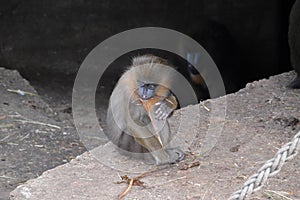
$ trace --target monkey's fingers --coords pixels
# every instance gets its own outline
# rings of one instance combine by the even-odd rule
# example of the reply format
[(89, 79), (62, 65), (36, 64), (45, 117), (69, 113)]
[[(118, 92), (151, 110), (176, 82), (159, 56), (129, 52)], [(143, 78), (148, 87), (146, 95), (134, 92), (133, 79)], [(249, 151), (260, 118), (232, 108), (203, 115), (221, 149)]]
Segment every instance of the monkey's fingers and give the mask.
[(169, 112), (163, 112), (158, 116), (158, 120), (166, 120), (170, 114)]
[(159, 107), (155, 110), (154, 115), (155, 113), (155, 119), (160, 120), (166, 120), (170, 114), (171, 114), (173, 110), (164, 102), (157, 102), (155, 105)]
[(172, 111), (173, 110), (168, 109), (168, 110), (161, 111), (157, 117), (158, 120), (166, 120), (170, 115)]
[(155, 117), (155, 119), (160, 120), (166, 120), (168, 116), (168, 114), (164, 112), (160, 111)]
[(162, 118), (167, 117), (166, 114), (167, 116), (165, 108), (159, 107), (155, 112), (155, 119), (164, 119)]

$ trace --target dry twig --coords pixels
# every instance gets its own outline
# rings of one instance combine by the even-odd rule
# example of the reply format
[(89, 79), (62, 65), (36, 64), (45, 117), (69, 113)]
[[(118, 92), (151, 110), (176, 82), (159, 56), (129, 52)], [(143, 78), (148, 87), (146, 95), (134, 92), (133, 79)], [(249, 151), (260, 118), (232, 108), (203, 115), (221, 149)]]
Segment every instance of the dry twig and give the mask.
[(264, 193), (264, 197), (265, 196), (268, 198), (276, 200), (292, 200), (294, 199), (287, 197), (291, 195), (290, 194), (289, 192), (277, 191), (266, 190)]
[(20, 90), (21, 89), (15, 90), (11, 89), (7, 89), (8, 92), (11, 92), (16, 93), (22, 96), (26, 95), (37, 96), (39, 96), (37, 94), (33, 93)]
[(205, 105), (203, 101), (200, 101), (199, 103), (203, 108), (209, 112), (210, 112), (210, 109)]
[(28, 119), (24, 117), (18, 113), (17, 114), (17, 111), (15, 115), (8, 115), (9, 117), (14, 118), (22, 118), (20, 119), (13, 120), (16, 121), (24, 123), (28, 123), (35, 124), (39, 125), (46, 126), (58, 129), (61, 129), (61, 127), (59, 127), (59, 126), (47, 123), (45, 123), (41, 122)]
[(40, 125), (47, 126), (58, 129), (60, 129), (62, 128), (56, 125), (45, 123), (36, 121), (28, 120), (14, 120), (17, 121), (24, 123), (28, 123)]
[(198, 161), (194, 161), (196, 162), (189, 163), (185, 163), (181, 166), (178, 168), (181, 170), (189, 170), (187, 169), (192, 168), (200, 165), (200, 162)]
[(121, 199), (131, 190), (132, 186), (138, 186), (145, 187), (144, 184), (145, 183), (139, 180), (144, 177), (148, 172), (146, 172), (134, 178), (130, 178), (126, 175), (120, 176), (121, 180), (122, 181), (118, 181), (117, 184), (126, 183), (129, 185), (118, 195), (118, 199), (120, 200)]

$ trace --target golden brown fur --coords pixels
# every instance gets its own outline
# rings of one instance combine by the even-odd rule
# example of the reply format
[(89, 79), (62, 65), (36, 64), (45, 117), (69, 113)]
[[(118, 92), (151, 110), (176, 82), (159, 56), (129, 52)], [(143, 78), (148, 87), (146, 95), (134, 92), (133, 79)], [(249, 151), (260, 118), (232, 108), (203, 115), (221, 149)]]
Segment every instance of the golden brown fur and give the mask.
[[(143, 158), (146, 162), (159, 164), (170, 163), (183, 159), (183, 153), (178, 149), (168, 148), (167, 146), (170, 140), (171, 136), (169, 125), (166, 118), (177, 106), (177, 101), (175, 97), (169, 89), (172, 78), (172, 71), (170, 67), (166, 66), (167, 61), (158, 57), (150, 55), (145, 55), (134, 58), (131, 66), (121, 77), (111, 95), (109, 105), (107, 116), (107, 122), (108, 128), (107, 135), (110, 140), (121, 149), (121, 152), (136, 153), (136, 157)], [(144, 99), (139, 96), (137, 89), (144, 84), (151, 84), (155, 85), (155, 91), (153, 96), (149, 99)], [(159, 116), (166, 116), (159, 118), (157, 113), (162, 114)], [(147, 154), (143, 153), (150, 152)]]

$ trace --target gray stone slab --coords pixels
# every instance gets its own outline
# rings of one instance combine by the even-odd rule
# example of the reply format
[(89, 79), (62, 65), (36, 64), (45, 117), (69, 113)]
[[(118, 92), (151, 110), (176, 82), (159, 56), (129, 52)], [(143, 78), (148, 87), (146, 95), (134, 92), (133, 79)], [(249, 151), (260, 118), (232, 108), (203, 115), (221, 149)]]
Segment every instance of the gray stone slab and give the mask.
[[(236, 93), (219, 98), (205, 101), (204, 105), (211, 111), (206, 110), (202, 104), (187, 107), (177, 111), (170, 120), (173, 133), (177, 133), (173, 142), (177, 145), (182, 147), (189, 155), (183, 162), (169, 167), (160, 167), (154, 172), (155, 166), (148, 166), (137, 160), (133, 160), (120, 155), (109, 143), (83, 154), (68, 163), (45, 172), (39, 177), (28, 181), (11, 192), (11, 199), (16, 200), (28, 199), (32, 200), (49, 199), (53, 200), (72, 199), (115, 199), (126, 188), (127, 184), (116, 184), (120, 180), (119, 175), (127, 175), (131, 177), (135, 177), (146, 171), (152, 171), (140, 179), (146, 187), (134, 186), (123, 199), (226, 199), (243, 184), (246, 179), (262, 166), (264, 162), (271, 158), (281, 146), (290, 141), (300, 128), (300, 124), (296, 121), (300, 118), (300, 108), (299, 104), (300, 90), (290, 90), (285, 87), (294, 76), (294, 71), (247, 84), (246, 88)], [(268, 181), (266, 186), (257, 193), (252, 195), (249, 199), (268, 199), (267, 191), (277, 191), (292, 199), (299, 199), (300, 191), (300, 160), (298, 155), (284, 166), (282, 171)], [(181, 170), (183, 163), (192, 163), (199, 160), (199, 166), (185, 170)], [(224, 117), (224, 105), (226, 109)]]

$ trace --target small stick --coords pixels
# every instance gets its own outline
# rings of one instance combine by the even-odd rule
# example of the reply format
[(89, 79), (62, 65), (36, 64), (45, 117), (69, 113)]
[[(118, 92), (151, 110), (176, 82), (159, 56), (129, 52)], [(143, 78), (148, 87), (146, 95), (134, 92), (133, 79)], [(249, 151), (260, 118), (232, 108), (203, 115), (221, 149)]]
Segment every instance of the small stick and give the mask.
[(283, 193), (287, 193), (285, 192), (281, 192), (275, 191), (267, 190), (263, 193), (268, 197), (275, 198), (282, 198), (288, 200), (294, 200), (284, 195)]
[(53, 127), (51, 128), (61, 129), (61, 127), (51, 124), (41, 122), (28, 120), (14, 120), (17, 121), (24, 123), (28, 123), (35, 124), (39, 125)]
[(18, 178), (6, 176), (5, 175), (1, 175), (3, 176), (0, 176), (0, 178), (8, 179), (12, 179), (17, 180)]
[(24, 96), (25, 94), (33, 96), (40, 96), (38, 95), (33, 93), (20, 90), (21, 89), (15, 90), (11, 89), (7, 89), (8, 92), (11, 92), (16, 93), (20, 95)]
[(118, 177), (122, 180), (116, 183), (118, 184), (125, 183), (127, 183), (128, 185), (118, 196), (118, 200), (122, 199), (131, 189), (133, 186), (134, 185), (145, 187), (143, 184), (144, 184), (144, 183), (140, 181), (140, 179), (151, 173), (153, 173), (153, 171), (149, 170), (151, 171), (147, 171), (139, 175), (134, 178), (129, 178), (126, 176), (128, 175), (120, 176), (118, 172)]
[(6, 136), (0, 140), (0, 142), (2, 142), (6, 140), (6, 139), (10, 137), (10, 135), (8, 135)]
[(199, 103), (202, 107), (203, 105), (203, 108), (209, 112), (210, 112), (210, 109), (205, 105), (203, 101), (200, 101)]
[(118, 200), (122, 199), (131, 189), (133, 185), (134, 179), (132, 179), (134, 178), (130, 179), (130, 181), (128, 185), (118, 196)]

